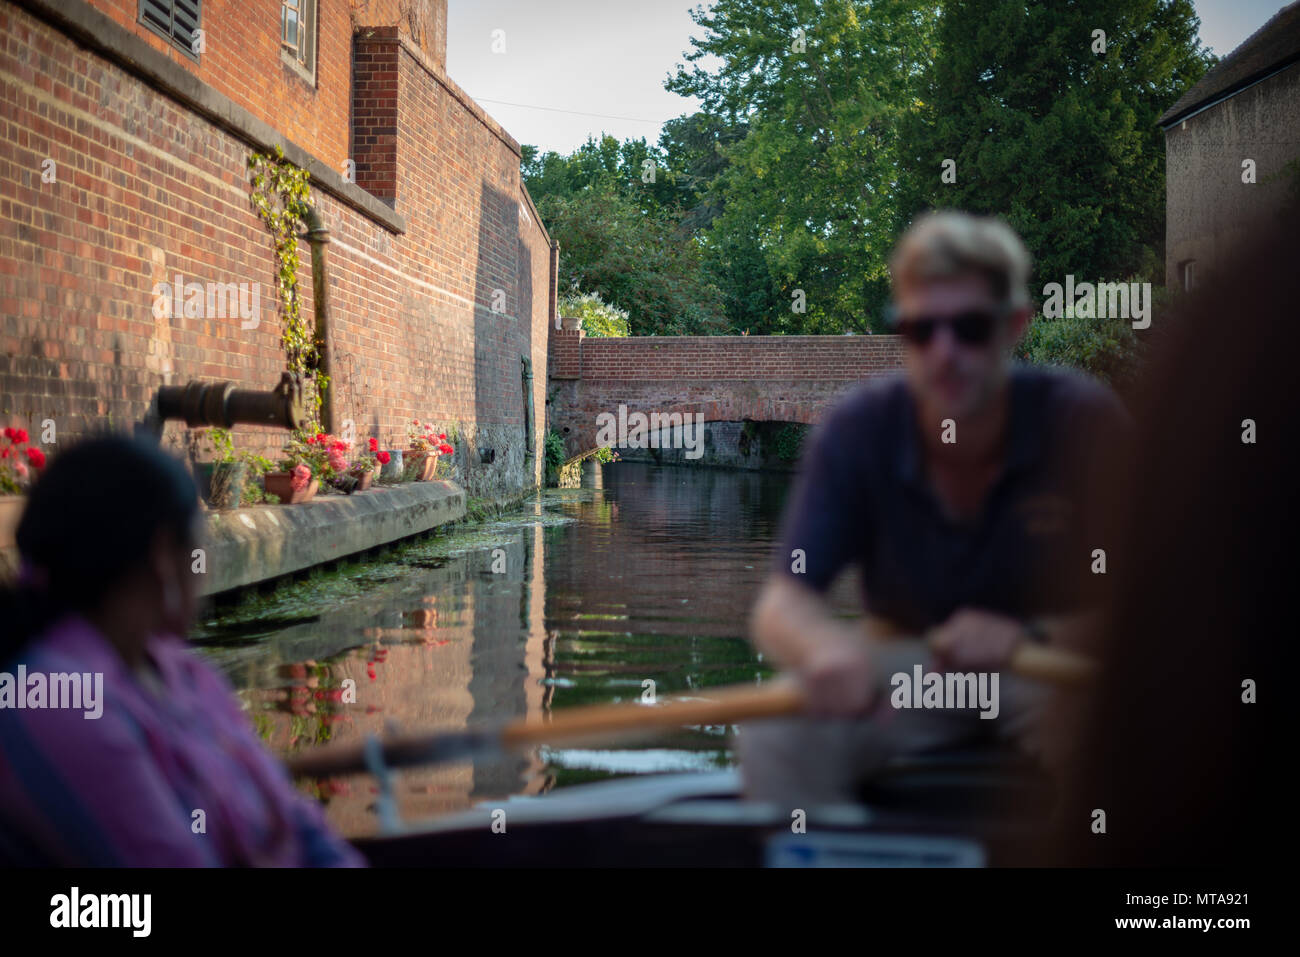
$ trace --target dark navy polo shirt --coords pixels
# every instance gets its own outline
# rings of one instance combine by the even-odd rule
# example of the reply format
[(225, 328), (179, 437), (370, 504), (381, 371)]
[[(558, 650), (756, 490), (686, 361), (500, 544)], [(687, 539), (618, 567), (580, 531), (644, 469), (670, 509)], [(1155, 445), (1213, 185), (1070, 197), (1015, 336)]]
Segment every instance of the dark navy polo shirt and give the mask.
[(1100, 596), (1101, 577), (1093, 573), (1093, 550), (1107, 546), (1097, 493), (1102, 479), (1120, 464), (1131, 426), (1119, 401), (1106, 387), (1082, 375), (1045, 367), (1016, 365), (1010, 375), (1010, 408), (1004, 466), (974, 520), (949, 519), (925, 474), (915, 403), (901, 375), (873, 381), (856, 390), (833, 408), (809, 442), (786, 513), (775, 562), (778, 570), (822, 593), (844, 569), (855, 564), (861, 569), (866, 610), (909, 630), (925, 630), (963, 608), (977, 608), (1021, 618), (1072, 612), (1093, 604)]

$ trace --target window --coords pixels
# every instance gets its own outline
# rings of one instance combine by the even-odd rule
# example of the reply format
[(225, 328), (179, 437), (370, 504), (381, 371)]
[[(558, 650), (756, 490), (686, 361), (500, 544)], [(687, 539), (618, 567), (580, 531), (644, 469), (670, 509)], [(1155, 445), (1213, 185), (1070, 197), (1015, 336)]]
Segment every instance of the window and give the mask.
[(309, 78), (314, 78), (316, 34), (316, 0), (282, 0), (282, 47), (285, 58), (296, 66)]
[(139, 19), (143, 25), (166, 39), (196, 62), (199, 58), (195, 36), (200, 27), (200, 0), (140, 0)]

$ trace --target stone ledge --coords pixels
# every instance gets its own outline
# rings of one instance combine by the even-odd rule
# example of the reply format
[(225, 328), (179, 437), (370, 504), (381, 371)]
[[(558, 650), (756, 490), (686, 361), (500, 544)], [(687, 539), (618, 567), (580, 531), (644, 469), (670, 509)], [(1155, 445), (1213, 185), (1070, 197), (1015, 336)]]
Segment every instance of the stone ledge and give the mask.
[(466, 492), (459, 486), (447, 481), (432, 481), (369, 489), (349, 496), (330, 495), (297, 505), (253, 507), (210, 513), (207, 520), (206, 575), (199, 593), (211, 595), (279, 577), (405, 538), (463, 518), (466, 513)]

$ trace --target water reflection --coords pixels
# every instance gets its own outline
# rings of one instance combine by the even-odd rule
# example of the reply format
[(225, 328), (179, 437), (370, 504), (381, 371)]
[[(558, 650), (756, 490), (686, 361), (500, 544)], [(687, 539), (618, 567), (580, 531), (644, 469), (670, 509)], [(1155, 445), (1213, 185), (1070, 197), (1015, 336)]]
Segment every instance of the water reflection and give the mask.
[[(583, 704), (634, 699), (652, 683), (659, 694), (760, 679), (769, 673), (744, 640), (744, 621), (767, 565), (788, 476), (619, 463), (603, 469), (603, 487), (548, 491), (520, 517), (423, 541), (253, 604), (227, 610), (207, 623), (197, 639), (230, 676), (272, 750), (286, 755), (333, 742), (354, 742), (385, 729), (461, 729)], [(606, 777), (726, 766), (731, 760), (729, 729), (704, 727), (667, 732), (606, 750), (542, 749), (533, 754), (402, 772), (398, 789), (399, 806), (408, 819), (439, 815), (492, 799)], [(349, 836), (374, 832), (376, 787), (367, 776), (318, 782), (331, 821)]]

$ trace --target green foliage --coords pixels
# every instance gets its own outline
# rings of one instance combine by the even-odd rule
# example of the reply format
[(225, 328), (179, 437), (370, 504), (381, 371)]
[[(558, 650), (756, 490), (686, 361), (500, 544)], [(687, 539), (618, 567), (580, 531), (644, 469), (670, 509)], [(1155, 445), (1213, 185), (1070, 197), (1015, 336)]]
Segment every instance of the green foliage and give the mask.
[(799, 459), (803, 443), (809, 429), (807, 425), (796, 423), (786, 423), (777, 430), (773, 446), (775, 452), (778, 458), (785, 462), (794, 462)]
[(247, 160), (251, 183), (250, 202), (272, 236), (275, 261), (275, 278), (282, 319), (281, 341), (288, 371), (298, 374), (306, 384), (313, 377), (317, 388), (305, 390), (313, 431), (319, 424), (319, 415), (325, 391), (329, 386), (328, 378), (317, 367), (319, 356), (313, 328), (301, 315), (301, 302), (298, 289), (298, 235), (309, 209), (309, 174), (285, 159), (281, 148), (277, 144), (273, 156), (254, 153)]
[(1130, 322), (1124, 320), (1066, 317), (1048, 319), (1039, 315), (1032, 320), (1026, 335), (1019, 347), (1020, 357), (1034, 363), (1062, 366), (1082, 370), (1118, 388), (1128, 385), (1136, 371), (1141, 349)]
[(539, 212), (562, 249), (560, 287), (565, 293), (598, 292), (605, 303), (627, 311), (630, 330), (633, 335), (705, 334), (722, 331), (721, 299), (702, 271), (700, 245), (680, 232), (677, 212), (660, 208), (642, 208), (648, 200), (631, 196), (607, 180), (570, 195), (548, 194), (538, 200)]
[(222, 428), (213, 427), (206, 430), (203, 448), (204, 453), (211, 456), (211, 461), (218, 463), (234, 463), (238, 458), (234, 450), (233, 437), (230, 431)]
[(578, 293), (574, 292), (560, 296), (558, 306), (562, 317), (581, 317), (586, 335), (590, 337), (620, 337), (630, 335), (630, 330), (627, 311), (605, 303), (599, 293)]
[[(1036, 283), (1133, 275), (1160, 283), (1163, 257), (1164, 193), (1163, 136), (1155, 120), (1214, 63), (1200, 42), (1191, 0), (1099, 0), (1085, 4), (1014, 0), (718, 0), (691, 13), (701, 30), (667, 89), (701, 100), (701, 110), (666, 123), (657, 146), (638, 140), (593, 139), (568, 157), (525, 148), (523, 170), (531, 193), (561, 247), (562, 289), (598, 294), (606, 304), (627, 311), (630, 334), (734, 333), (779, 334), (885, 331), (879, 317), (889, 293), (887, 260), (901, 230), (926, 208), (943, 206), (1001, 215), (1021, 234), (1036, 260)], [(1034, 329), (1027, 349), (1045, 361), (1085, 362), (1091, 371), (1113, 376), (1132, 350), (1124, 333), (1062, 327)], [(956, 182), (940, 182), (943, 159), (956, 161)], [(1106, 52), (1093, 52), (1093, 29), (1106, 30)], [(655, 182), (641, 178), (646, 159), (654, 162)], [(805, 295), (805, 312), (794, 312), (796, 290)]]
[(551, 429), (546, 434), (543, 451), (545, 468), (548, 472), (558, 470), (567, 458), (565, 446), (562, 436), (558, 431)]
[[(933, 65), (926, 71), (919, 110), (905, 118), (900, 171), (902, 226), (925, 207), (951, 207), (1004, 216), (1025, 241), (1035, 260), (1038, 283), (1062, 282), (1068, 273), (1096, 282), (1106, 276), (1130, 274), (1160, 261), (1164, 227), (1164, 142), (1156, 120), (1214, 61), (1197, 40), (1197, 21), (1190, 0), (1095, 0), (1086, 4), (1026, 3), (1021, 0), (951, 1), (944, 3)], [(943, 160), (954, 159), (956, 182), (941, 182)], [(1092, 30), (1105, 29), (1106, 52), (1094, 52)], [(1061, 329), (1051, 339), (1079, 338)]]
[[(716, 72), (682, 67), (666, 84), (669, 90), (701, 98), (705, 111), (744, 131), (744, 136), (720, 149), (726, 162), (708, 189), (720, 209), (703, 238), (707, 268), (722, 292), (732, 331), (762, 334), (866, 331), (887, 298), (886, 258), (893, 240), (889, 227), (898, 219), (895, 191), (899, 126), (915, 106), (920, 73), (931, 52), (930, 39), (936, 18), (935, 4), (913, 0), (783, 0), (759, 5), (747, 0), (719, 0), (707, 11), (698, 9), (691, 15), (706, 32), (686, 58), (693, 65), (706, 55), (722, 61)], [(797, 290), (802, 290), (805, 312), (795, 312)]]
[(619, 460), (619, 454), (611, 448), (602, 446), (598, 448), (591, 454), (590, 458), (597, 462), (604, 464), (614, 462)]

